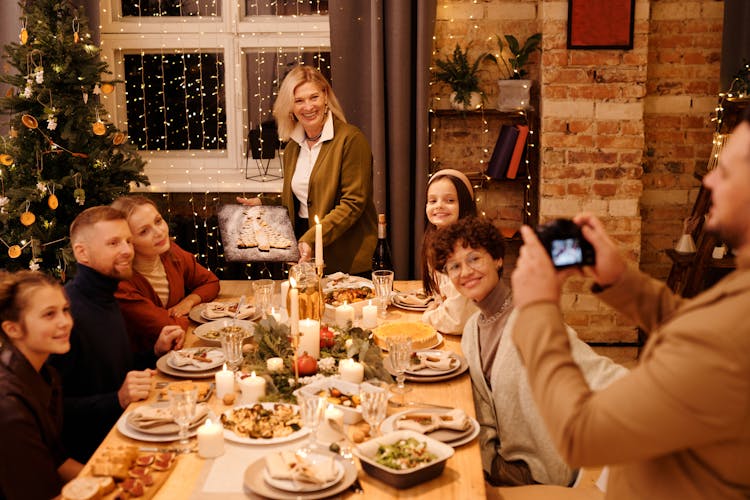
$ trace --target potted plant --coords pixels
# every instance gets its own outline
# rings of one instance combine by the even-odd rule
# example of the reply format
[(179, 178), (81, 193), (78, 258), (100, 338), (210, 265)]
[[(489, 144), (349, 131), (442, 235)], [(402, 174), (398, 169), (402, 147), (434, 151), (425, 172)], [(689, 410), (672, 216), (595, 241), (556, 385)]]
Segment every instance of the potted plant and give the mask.
[(529, 95), (532, 81), (523, 78), (528, 74), (526, 67), (529, 57), (534, 51), (541, 50), (541, 33), (535, 33), (527, 38), (522, 46), (515, 36), (509, 35), (504, 35), (505, 43), (498, 34), (496, 38), (499, 50), (499, 54), (494, 61), (500, 60), (502, 64), (498, 63), (498, 67), (505, 77), (498, 80), (499, 91), (498, 100), (498, 109), (505, 110), (526, 109), (529, 105)]
[(487, 53), (481, 54), (471, 61), (469, 55), (469, 46), (465, 50), (457, 43), (452, 54), (443, 59), (437, 59), (435, 63), (439, 69), (435, 73), (435, 80), (448, 84), (453, 91), (450, 98), (451, 105), (456, 109), (462, 110), (479, 108), (483, 101), (483, 95), (479, 87), (479, 67), (482, 61), (488, 57)]

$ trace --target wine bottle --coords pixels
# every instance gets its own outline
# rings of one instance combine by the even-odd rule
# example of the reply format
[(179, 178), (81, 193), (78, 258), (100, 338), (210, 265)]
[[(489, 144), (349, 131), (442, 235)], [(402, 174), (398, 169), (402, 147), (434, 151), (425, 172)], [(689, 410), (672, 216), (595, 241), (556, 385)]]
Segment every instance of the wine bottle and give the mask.
[(372, 267), (373, 271), (378, 270), (392, 270), (391, 255), (388, 243), (386, 237), (386, 221), (385, 214), (378, 214), (378, 240), (372, 259)]

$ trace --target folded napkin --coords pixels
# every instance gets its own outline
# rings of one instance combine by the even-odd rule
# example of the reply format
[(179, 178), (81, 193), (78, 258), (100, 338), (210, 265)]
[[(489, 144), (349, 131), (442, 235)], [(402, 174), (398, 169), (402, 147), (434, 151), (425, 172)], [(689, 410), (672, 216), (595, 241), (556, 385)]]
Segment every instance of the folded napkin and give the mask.
[(179, 350), (170, 352), (171, 360), (171, 364), (176, 367), (192, 366), (198, 368), (204, 368), (215, 363), (215, 359), (210, 356), (208, 350)]
[(446, 371), (454, 368), (459, 361), (448, 352), (432, 352), (428, 353), (422, 352), (416, 352), (412, 359), (409, 369), (411, 371), (416, 371), (427, 368), (440, 371)]
[[(175, 422), (171, 410), (168, 406), (141, 406), (131, 412), (128, 416), (127, 423), (133, 428), (137, 430), (153, 434), (169, 434), (179, 432), (179, 427)], [(193, 428), (203, 422), (208, 417), (209, 407), (205, 404), (197, 404), (195, 415), (189, 424), (189, 428)]]
[(427, 306), (429, 302), (433, 301), (433, 297), (429, 295), (425, 295), (422, 291), (417, 293), (399, 294), (396, 297), (398, 302), (405, 305), (420, 307)]
[[(201, 314), (205, 319), (219, 319), (223, 317), (234, 317), (237, 306), (237, 303), (215, 302), (208, 302)], [(240, 311), (237, 315), (237, 319), (244, 319), (252, 316), (254, 309), (254, 305), (243, 305)]]
[(337, 471), (333, 456), (316, 462), (312, 462), (305, 457), (292, 451), (285, 450), (278, 453), (271, 453), (266, 458), (266, 467), (269, 474), (273, 479), (288, 480), (292, 480), (317, 484), (324, 484), (335, 480)]
[(406, 415), (395, 422), (395, 428), (411, 430), (425, 434), (441, 429), (445, 429), (459, 431), (467, 430), (471, 425), (471, 421), (462, 409), (454, 409), (444, 413), (426, 413), (422, 414), (412, 413)]

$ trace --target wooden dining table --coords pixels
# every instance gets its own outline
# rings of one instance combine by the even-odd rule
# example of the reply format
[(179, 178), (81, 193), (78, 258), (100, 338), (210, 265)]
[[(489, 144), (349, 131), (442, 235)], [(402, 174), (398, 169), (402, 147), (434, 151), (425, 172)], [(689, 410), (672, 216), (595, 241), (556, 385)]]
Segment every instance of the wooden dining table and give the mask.
[[(226, 442), (226, 455), (213, 459), (200, 458), (195, 452), (181, 455), (170, 475), (155, 495), (155, 499), (217, 499), (248, 498), (242, 489), (242, 475), (247, 466), (264, 453), (262, 446), (242, 445)], [(407, 489), (397, 489), (372, 477), (358, 468), (358, 476), (366, 499), (387, 499), (400, 498), (419, 499), (486, 498), (478, 438), (455, 449), (455, 453), (447, 462), (444, 472), (437, 478)], [(407, 382), (412, 390), (406, 394), (409, 401), (442, 405), (463, 409), (469, 416), (475, 417), (470, 378), (467, 372), (447, 380), (429, 383)], [(141, 447), (160, 447), (169, 445), (142, 442), (125, 436), (114, 426), (81, 474), (91, 475), (91, 462), (112, 446), (133, 445)], [(251, 301), (253, 281), (221, 281), (221, 291), (217, 300), (232, 300), (244, 295)], [(422, 313), (402, 310), (389, 305), (386, 318), (378, 321), (419, 321)], [(439, 348), (461, 353), (460, 337), (445, 335)], [(215, 414), (219, 415), (230, 408), (214, 395), (207, 402)], [(409, 291), (422, 287), (418, 281), (396, 281), (393, 288), (402, 291)], [(187, 334), (185, 345), (189, 347), (208, 345), (193, 334), (191, 325)], [(129, 412), (141, 405), (155, 403), (158, 393), (156, 389), (148, 399), (130, 405), (124, 412)], [(154, 376), (155, 382), (179, 380), (159, 372)], [(358, 498), (356, 494), (346, 490), (339, 498)], [(277, 281), (274, 302), (278, 305), (280, 301)], [(389, 408), (389, 414), (400, 410)]]

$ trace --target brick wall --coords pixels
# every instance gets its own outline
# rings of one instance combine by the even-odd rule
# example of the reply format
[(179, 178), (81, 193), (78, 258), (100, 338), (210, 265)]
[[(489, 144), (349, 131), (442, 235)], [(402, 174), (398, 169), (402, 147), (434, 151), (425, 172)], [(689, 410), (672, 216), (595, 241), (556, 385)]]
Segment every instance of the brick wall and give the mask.
[[(708, 121), (718, 90), (723, 1), (711, 0), (636, 0), (633, 50), (566, 50), (568, 1), (438, 0), (435, 47), (442, 51), (470, 43), (474, 53), (494, 49), (494, 34), (513, 34), (521, 39), (539, 30), (543, 33), (543, 56), (532, 65), (531, 78), (539, 82), (535, 102), (540, 116), (538, 191), (540, 220), (569, 216), (585, 209), (599, 215), (630, 259), (657, 277), (665, 278), (669, 267), (662, 250), (672, 247), (681, 233), (682, 218), (689, 213), (699, 184), (692, 174), (695, 165), (706, 161), (710, 148), (712, 127)], [(562, 303), (566, 319), (586, 340), (601, 342), (630, 342), (636, 339), (635, 327), (588, 293), (589, 280), (569, 280)], [(479, 147), (472, 151), (457, 145), (463, 142), (493, 142), (496, 131), (474, 126), (458, 131), (454, 123), (434, 132), (447, 146), (436, 144), (433, 152), (443, 166), (481, 165), (488, 153)], [(483, 194), (487, 212), (501, 227), (512, 223), (519, 185), (491, 183)], [(496, 104), (496, 73), (488, 66), (482, 80), (489, 108)], [(446, 89), (436, 84), (432, 91), (437, 107), (445, 107)]]

